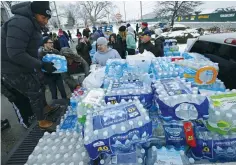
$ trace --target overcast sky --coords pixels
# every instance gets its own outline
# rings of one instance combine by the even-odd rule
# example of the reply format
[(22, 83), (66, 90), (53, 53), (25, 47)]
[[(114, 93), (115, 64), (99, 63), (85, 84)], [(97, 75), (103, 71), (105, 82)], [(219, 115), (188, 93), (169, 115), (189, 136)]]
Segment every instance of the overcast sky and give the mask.
[[(122, 16), (123, 18), (122, 18), (124, 21), (124, 2), (125, 2), (126, 16), (126, 20), (133, 19), (139, 19), (140, 17), (140, 1), (131, 1), (132, 0), (128, 1), (112, 1), (115, 6), (116, 4), (117, 8), (114, 12), (114, 13), (118, 13), (119, 12)], [(205, 13), (209, 13), (213, 11), (218, 8), (223, 8), (233, 6), (236, 8), (236, 1), (204, 1), (204, 4), (200, 6), (199, 5), (199, 9)], [(155, 8), (156, 1), (142, 1), (143, 11), (143, 15), (147, 14), (153, 11)], [(60, 5), (68, 4), (69, 3), (73, 1), (61, 2), (63, 1), (59, 2), (57, 0), (57, 4)]]

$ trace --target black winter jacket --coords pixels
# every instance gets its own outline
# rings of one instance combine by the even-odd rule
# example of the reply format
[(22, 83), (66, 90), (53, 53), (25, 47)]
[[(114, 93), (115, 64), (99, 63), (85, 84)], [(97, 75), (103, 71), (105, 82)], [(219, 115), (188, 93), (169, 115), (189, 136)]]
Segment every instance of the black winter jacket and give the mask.
[(91, 42), (86, 42), (86, 44), (82, 42), (79, 42), (77, 46), (76, 45), (77, 54), (78, 54), (89, 64), (87, 65), (91, 65), (92, 62), (89, 51), (93, 48), (92, 47), (90, 43)]
[(164, 55), (164, 46), (165, 38), (162, 36), (158, 36), (155, 40), (155, 46), (158, 52), (158, 56), (161, 57), (165, 56)]
[(157, 57), (159, 57), (158, 51), (153, 44), (149, 41), (146, 43), (140, 43), (139, 50), (140, 53), (143, 53), (145, 49), (146, 50), (151, 52)]
[(37, 23), (31, 10), (31, 2), (22, 2), (11, 7), (11, 12), (16, 15), (12, 17), (7, 21), (5, 22), (1, 29), (1, 55), (2, 73), (25, 73), (34, 72), (34, 69), (41, 69), (41, 62), (38, 58), (38, 49), (40, 46), (42, 39), (41, 28), (39, 24)]
[[(117, 50), (117, 51), (120, 55), (121, 56), (122, 56), (124, 49), (121, 44), (119, 44), (117, 40), (116, 35), (115, 33), (111, 34), (109, 37), (109, 41), (108, 46), (113, 49)], [(115, 43), (111, 41), (111, 39), (112, 35), (115, 40)]]

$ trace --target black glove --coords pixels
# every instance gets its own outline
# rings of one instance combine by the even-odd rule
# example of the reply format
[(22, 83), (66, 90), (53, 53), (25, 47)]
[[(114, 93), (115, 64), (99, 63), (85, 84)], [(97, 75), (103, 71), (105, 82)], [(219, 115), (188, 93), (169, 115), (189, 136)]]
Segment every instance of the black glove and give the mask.
[(42, 62), (42, 70), (43, 68), (46, 72), (51, 73), (57, 70), (53, 65), (55, 63), (49, 62)]

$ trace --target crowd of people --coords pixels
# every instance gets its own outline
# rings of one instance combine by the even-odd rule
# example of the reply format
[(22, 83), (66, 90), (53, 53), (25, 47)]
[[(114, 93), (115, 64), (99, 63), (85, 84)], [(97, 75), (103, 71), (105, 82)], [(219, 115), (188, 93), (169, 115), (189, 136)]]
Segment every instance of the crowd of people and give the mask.
[[(163, 56), (163, 38), (160, 33), (156, 33), (155, 45), (151, 41), (152, 32), (148, 29), (148, 25), (145, 21), (141, 25), (142, 32), (139, 34), (139, 24), (136, 25), (136, 30), (133, 29), (130, 24), (120, 26), (118, 34), (112, 33), (109, 36), (103, 32), (101, 27), (97, 28), (94, 27), (91, 32), (88, 25), (81, 34), (78, 28), (76, 36), (78, 40), (74, 42), (72, 34), (69, 30), (67, 32), (61, 29), (58, 30), (58, 34), (50, 32), (51, 33), (44, 32), (42, 35), (42, 30), (48, 22), (51, 17), (51, 11), (48, 1), (34, 1), (32, 2), (25, 2), (14, 5), (10, 11), (15, 15), (2, 25), (1, 32), (1, 52), (2, 56), (1, 61), (2, 65), (1, 76), (2, 92), (12, 104), (18, 115), (19, 120), (25, 127), (29, 127), (31, 118), (35, 115), (38, 122), (39, 127), (44, 130), (51, 131), (55, 129), (55, 123), (46, 119), (44, 114), (49, 114), (54, 112), (60, 108), (57, 106), (51, 106), (47, 103), (45, 95), (45, 86), (48, 85), (53, 100), (58, 99), (57, 89), (60, 91), (61, 98), (67, 99), (66, 91), (64, 86), (64, 82), (68, 85), (71, 91), (81, 87), (81, 82), (79, 82), (72, 77), (73, 74), (84, 73), (86, 77), (89, 73), (89, 66), (92, 64), (97, 64), (101, 66), (105, 66), (108, 59), (120, 58), (125, 59), (127, 55), (135, 55), (137, 50), (142, 53), (146, 50), (151, 52), (156, 56)], [(56, 69), (51, 62), (46, 62), (41, 59), (47, 54), (58, 54), (66, 57), (68, 71), (65, 73), (53, 73)], [(96, 42), (96, 52), (91, 60), (90, 51), (92, 42)], [(76, 44), (76, 54), (70, 47), (70, 43)], [(42, 70), (47, 71), (42, 73)]]

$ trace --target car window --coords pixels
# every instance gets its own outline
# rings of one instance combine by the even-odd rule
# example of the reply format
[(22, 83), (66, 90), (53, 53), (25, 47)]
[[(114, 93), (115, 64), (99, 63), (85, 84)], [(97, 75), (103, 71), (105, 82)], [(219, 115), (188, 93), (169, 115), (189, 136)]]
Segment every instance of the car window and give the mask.
[(199, 41), (196, 41), (190, 51), (190, 52), (194, 52), (199, 53), (204, 55), (205, 54), (210, 54), (218, 56), (227, 60), (232, 60), (236, 62), (236, 47), (228, 45), (216, 43), (206, 41), (202, 41), (198, 40)]

